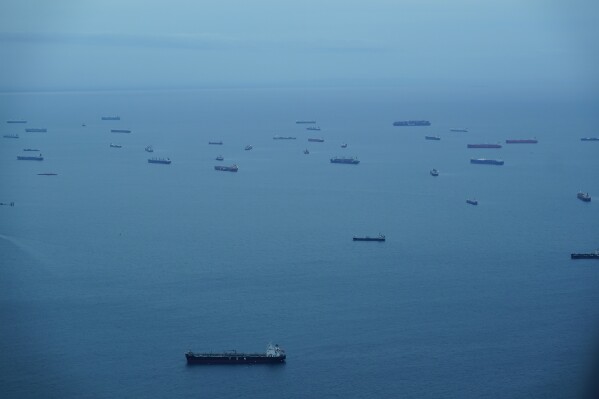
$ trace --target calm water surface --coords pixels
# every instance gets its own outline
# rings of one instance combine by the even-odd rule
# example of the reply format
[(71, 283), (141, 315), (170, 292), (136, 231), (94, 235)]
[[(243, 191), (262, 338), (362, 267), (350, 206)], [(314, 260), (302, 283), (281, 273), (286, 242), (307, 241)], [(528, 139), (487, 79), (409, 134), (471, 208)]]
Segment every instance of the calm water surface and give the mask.
[[(0, 202), (15, 201), (15, 207), (0, 206), (0, 350), (0, 383), (7, 397), (47, 398), (180, 397), (337, 397), (480, 398), (579, 397), (583, 389), (599, 321), (599, 263), (569, 260), (569, 253), (599, 248), (599, 206), (575, 199), (581, 189), (599, 199), (599, 144), (578, 139), (597, 135), (596, 103), (475, 98), (459, 100), (413, 99), (396, 89), (248, 90), (158, 92), (29, 93), (0, 95), (1, 134), (19, 133), (20, 139), (0, 139)], [(263, 350), (270, 341), (285, 347), (289, 360), (285, 366), (186, 367), (184, 351)], [(535, 137), (537, 145), (506, 145), (501, 149), (467, 149), (465, 144)], [(398, 128), (390, 125), (398, 119), (430, 119), (432, 127)], [(237, 174), (213, 171), (217, 154), (241, 168)], [(23, 148), (40, 148), (44, 162), (16, 161)], [(387, 234), (386, 243), (353, 243), (352, 235)], [(48, 133), (24, 133), (24, 126), (4, 124), (5, 119), (28, 119), (27, 127), (47, 127)], [(503, 167), (468, 164), (472, 156), (504, 159)], [(360, 165), (332, 165), (328, 158), (340, 155), (359, 156)], [(296, 119), (316, 119), (323, 130), (309, 133)], [(172, 165), (149, 165), (146, 159), (150, 156), (171, 157)], [(110, 134), (110, 128), (132, 129), (132, 134)], [(100, 121), (102, 115), (121, 115), (121, 121)], [(469, 133), (450, 133), (451, 127), (469, 127)], [(295, 136), (298, 140), (271, 140), (274, 135)], [(424, 135), (441, 135), (441, 141), (424, 141)], [(325, 143), (308, 143), (307, 137), (324, 137)], [(479, 199), (478, 207), (466, 205), (466, 197)], [(208, 146), (210, 140), (223, 140), (224, 146)], [(439, 168), (440, 177), (430, 177), (430, 168)], [(154, 155), (143, 152), (146, 145), (154, 145)], [(37, 176), (50, 171), (58, 176)]]

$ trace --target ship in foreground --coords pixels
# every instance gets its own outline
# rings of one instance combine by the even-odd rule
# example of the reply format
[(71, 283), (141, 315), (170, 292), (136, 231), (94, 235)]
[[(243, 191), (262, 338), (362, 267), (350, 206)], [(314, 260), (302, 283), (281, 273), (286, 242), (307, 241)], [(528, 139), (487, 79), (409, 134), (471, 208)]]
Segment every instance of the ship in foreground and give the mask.
[(353, 157), (334, 157), (330, 159), (331, 164), (332, 163), (349, 164), (359, 164), (360, 162), (357, 158)]
[(196, 365), (247, 364), (280, 364), (285, 363), (286, 358), (286, 354), (284, 350), (276, 344), (275, 345), (269, 344), (266, 350), (266, 353), (246, 353), (238, 352), (234, 350), (221, 353), (195, 353), (190, 351), (185, 354), (188, 365)]
[(590, 253), (571, 253), (571, 259), (599, 259), (599, 250), (595, 250), (594, 252)]
[(375, 241), (382, 242), (386, 241), (386, 236), (382, 234), (378, 234), (380, 235), (374, 237), (366, 236), (355, 236), (353, 237), (353, 241)]
[(577, 198), (584, 202), (590, 202), (591, 200), (591, 196), (588, 194), (590, 193), (578, 192), (577, 194)]

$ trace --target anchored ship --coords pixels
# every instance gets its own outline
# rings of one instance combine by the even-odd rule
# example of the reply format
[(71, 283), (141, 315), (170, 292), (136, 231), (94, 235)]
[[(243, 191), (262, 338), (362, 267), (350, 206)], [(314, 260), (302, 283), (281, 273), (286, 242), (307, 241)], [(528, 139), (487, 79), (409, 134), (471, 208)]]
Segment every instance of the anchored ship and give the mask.
[(118, 116), (105, 116), (101, 117), (101, 120), (107, 121), (110, 120), (120, 120), (120, 117)]
[(599, 141), (599, 138), (597, 137), (584, 137), (586, 138), (581, 138), (581, 141)]
[(311, 127), (307, 127), (306, 130), (316, 131), (320, 131), (322, 129), (318, 126), (309, 126)]
[(599, 250), (595, 250), (594, 252), (590, 253), (571, 253), (571, 259), (599, 259)]
[(376, 241), (381, 242), (386, 241), (386, 239), (385, 235), (381, 234), (379, 234), (379, 235), (375, 237), (365, 236), (355, 236), (353, 237), (353, 241)]
[(18, 139), (19, 137), (19, 135), (17, 134), (6, 134), (2, 136), (5, 138), (9, 138)]
[(7, 120), (6, 123), (11, 124), (23, 124), (28, 122), (25, 120)]
[(294, 123), (298, 124), (316, 124), (316, 121), (310, 120), (299, 120)]
[(235, 164), (234, 164), (230, 166), (222, 166), (218, 165), (214, 166), (214, 169), (218, 171), (222, 171), (237, 172), (238, 170), (238, 166)]
[(131, 133), (131, 130), (127, 129), (111, 129), (111, 133)]
[(195, 353), (190, 351), (185, 354), (188, 365), (208, 365), (231, 364), (280, 364), (285, 362), (286, 358), (285, 351), (277, 345), (269, 344), (266, 350), (266, 353), (247, 353), (237, 352), (236, 350), (226, 351), (222, 353)]
[(499, 144), (467, 144), (467, 148), (501, 148), (503, 147)]
[(536, 139), (507, 139), (506, 142), (506, 144), (534, 144), (538, 143), (538, 140)]
[(47, 129), (45, 128), (28, 128), (24, 130), (27, 132), (47, 132)]
[(41, 161), (44, 159), (41, 153), (40, 155), (28, 156), (17, 156), (17, 160), (30, 160)]
[(285, 136), (274, 136), (273, 139), (276, 140), (295, 140), (296, 138), (297, 137)]
[(438, 136), (425, 136), (425, 139), (428, 140), (435, 140), (437, 141), (442, 139)]
[(360, 162), (357, 158), (353, 157), (334, 157), (330, 159), (331, 164), (332, 163), (349, 164), (359, 164)]
[(122, 145), (110, 143), (110, 147), (113, 148), (122, 148)]
[(38, 152), (41, 150), (37, 149), (27, 148), (25, 149), (23, 149), (23, 151), (28, 152)]
[(171, 164), (172, 161), (168, 158), (149, 158), (148, 161), (148, 163), (165, 164)]
[(324, 139), (322, 138), (308, 138), (308, 141), (311, 142), (324, 142)]
[(450, 131), (453, 132), (468, 132), (468, 129), (466, 128), (450, 128)]
[(425, 120), (407, 120), (405, 121), (397, 121), (393, 123), (393, 126), (430, 126), (432, 122)]
[(585, 202), (590, 202), (591, 200), (591, 196), (587, 193), (582, 192), (578, 192), (577, 194), (577, 198)]
[(208, 144), (211, 145), (223, 145), (223, 142), (221, 141), (209, 141)]
[(471, 158), (470, 163), (475, 164), (481, 164), (500, 165), (504, 165), (504, 161), (502, 160), (488, 159), (482, 158), (478, 158), (480, 159), (472, 159)]

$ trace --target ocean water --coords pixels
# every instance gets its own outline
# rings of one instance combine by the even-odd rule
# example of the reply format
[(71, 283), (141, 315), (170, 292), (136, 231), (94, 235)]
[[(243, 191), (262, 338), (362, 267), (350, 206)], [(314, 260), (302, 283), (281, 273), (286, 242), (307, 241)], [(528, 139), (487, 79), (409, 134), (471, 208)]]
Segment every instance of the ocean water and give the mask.
[[(599, 263), (569, 260), (569, 253), (591, 251), (599, 247), (599, 205), (576, 200), (579, 189), (599, 198), (599, 142), (581, 142), (579, 137), (598, 136), (597, 102), (523, 98), (415, 98), (397, 89), (248, 89), (169, 91), (26, 93), (0, 95), (1, 134), (19, 133), (20, 139), (0, 139), (0, 202), (16, 202), (14, 207), (0, 206), (0, 387), (4, 397), (26, 398), (203, 397), (254, 397), (557, 398), (582, 397), (589, 381), (599, 325)], [(269, 342), (278, 343), (286, 349), (289, 361), (283, 366), (187, 367), (185, 351), (263, 351)], [(508, 138), (538, 138), (537, 145), (504, 145), (502, 149), (466, 149), (466, 143), (502, 142)], [(238, 174), (213, 171), (217, 154), (240, 166)], [(23, 148), (40, 148), (44, 162), (16, 161)], [(393, 120), (430, 119), (431, 127), (392, 127)], [(505, 166), (470, 165), (470, 157), (503, 158)], [(330, 156), (359, 156), (360, 165), (330, 165)], [(27, 127), (47, 127), (47, 133), (24, 133), (24, 125), (4, 124), (8, 119), (27, 119)], [(352, 242), (352, 235), (386, 234), (387, 242)], [(311, 133), (295, 120), (316, 119), (323, 130)], [(170, 157), (172, 165), (148, 165), (148, 156)], [(110, 134), (110, 128), (132, 129), (132, 134)], [(103, 115), (121, 115), (121, 121), (100, 121)], [(295, 136), (298, 140), (272, 140), (274, 135)], [(468, 133), (448, 132), (451, 127), (468, 127)], [(424, 135), (440, 135), (441, 141), (424, 141)], [(324, 137), (325, 143), (308, 142), (307, 137)], [(478, 207), (466, 205), (466, 198), (477, 198)], [(428, 174), (432, 167), (441, 171), (436, 179)], [(207, 145), (210, 140), (223, 140), (224, 146)], [(154, 146), (154, 154), (143, 152), (146, 145)]]

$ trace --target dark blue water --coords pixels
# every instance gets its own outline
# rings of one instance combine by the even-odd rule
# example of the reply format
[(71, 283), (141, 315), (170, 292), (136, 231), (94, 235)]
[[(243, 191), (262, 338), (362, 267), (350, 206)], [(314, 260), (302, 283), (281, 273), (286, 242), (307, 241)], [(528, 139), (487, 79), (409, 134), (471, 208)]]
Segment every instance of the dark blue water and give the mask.
[[(599, 199), (599, 145), (578, 138), (597, 135), (596, 103), (537, 99), (482, 98), (439, 99), (408, 96), (399, 89), (249, 90), (164, 92), (36, 93), (0, 95), (1, 134), (19, 133), (20, 139), (0, 139), (0, 202), (15, 201), (15, 207), (0, 206), (0, 385), (6, 397), (110, 398), (115, 397), (357, 397), (480, 398), (579, 397), (584, 388), (599, 321), (599, 263), (569, 260), (570, 252), (592, 251), (599, 246), (599, 206), (575, 199), (580, 189)], [(270, 341), (286, 348), (289, 360), (285, 366), (186, 367), (184, 351), (263, 350)], [(506, 145), (500, 150), (466, 149), (466, 144), (534, 137), (540, 141), (535, 145)], [(431, 119), (432, 127), (398, 128), (390, 125), (397, 119)], [(240, 167), (238, 174), (213, 171), (217, 154)], [(44, 162), (16, 161), (23, 148), (41, 148)], [(171, 157), (171, 166), (147, 164), (146, 145), (154, 145), (154, 156)], [(24, 133), (24, 126), (3, 124), (6, 119), (28, 119), (28, 127), (47, 127), (48, 133)], [(332, 165), (327, 159), (339, 155), (359, 156), (361, 165)], [(471, 156), (504, 159), (505, 166), (469, 165)], [(387, 234), (386, 243), (353, 243), (351, 236)], [(296, 119), (316, 119), (323, 131), (309, 133)], [(132, 134), (110, 134), (110, 128), (131, 128)], [(100, 121), (102, 115), (121, 115), (119, 122)], [(469, 127), (469, 133), (449, 133), (450, 127)], [(271, 140), (274, 135), (296, 136), (298, 140)], [(478, 207), (466, 205), (465, 198), (478, 198)], [(441, 141), (425, 141), (424, 135), (441, 135)], [(209, 140), (223, 140), (223, 147), (206, 145)], [(428, 175), (431, 167), (441, 170), (437, 179)], [(324, 143), (307, 143), (314, 136), (326, 138)], [(108, 147), (111, 142), (124, 145), (120, 150)], [(36, 175), (53, 171), (57, 176)]]

